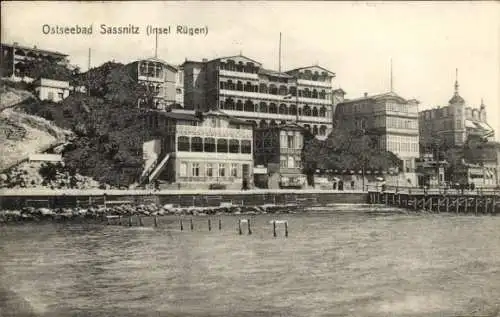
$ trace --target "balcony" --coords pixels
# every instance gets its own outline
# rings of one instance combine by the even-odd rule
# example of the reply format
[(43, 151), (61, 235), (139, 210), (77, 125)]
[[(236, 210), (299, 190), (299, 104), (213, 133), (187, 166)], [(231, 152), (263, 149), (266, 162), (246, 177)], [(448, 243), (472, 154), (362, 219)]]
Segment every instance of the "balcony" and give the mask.
[(312, 81), (313, 80), (298, 79), (298, 85), (309, 86), (325, 88), (327, 89), (331, 89), (331, 82)]
[[(292, 97), (289, 99), (283, 99), (287, 96), (281, 95), (277, 95), (265, 93), (255, 92), (251, 92), (235, 90), (231, 90), (221, 89), (219, 94), (227, 96), (239, 98), (250, 99), (260, 99), (265, 100), (276, 101), (282, 103), (287, 102), (292, 103), (296, 103), (297, 99), (296, 97)], [(299, 103), (313, 104), (322, 105), (331, 105), (331, 101), (328, 99), (319, 99), (313, 98), (299, 97), (298, 99)]]
[(159, 77), (143, 75), (144, 74), (140, 74), (138, 75), (138, 79), (139, 81), (154, 82), (163, 83), (165, 80), (163, 76)]
[(215, 162), (226, 163), (229, 161), (236, 161), (253, 162), (253, 153), (232, 153), (202, 152), (196, 152), (180, 151), (176, 151), (171, 155), (175, 158), (185, 159), (198, 160), (201, 162), (210, 161)]
[(241, 139), (253, 139), (253, 131), (244, 129), (223, 128), (207, 127), (196, 126), (180, 125), (176, 125), (176, 134), (183, 136), (191, 136), (212, 137), (229, 138), (229, 137)]
[(251, 79), (258, 80), (258, 74), (254, 73), (250, 73), (240, 72), (225, 70), (219, 70), (219, 75), (221, 76), (225, 76), (235, 78)]
[[(245, 111), (231, 110), (223, 109), (223, 111), (229, 115), (240, 118), (257, 119), (271, 120), (280, 121), (296, 121), (297, 117), (296, 115), (279, 114), (273, 113), (253, 112)], [(317, 117), (300, 115), (298, 118), (300, 122), (312, 123), (316, 123), (331, 124), (333, 120), (329, 117)]]

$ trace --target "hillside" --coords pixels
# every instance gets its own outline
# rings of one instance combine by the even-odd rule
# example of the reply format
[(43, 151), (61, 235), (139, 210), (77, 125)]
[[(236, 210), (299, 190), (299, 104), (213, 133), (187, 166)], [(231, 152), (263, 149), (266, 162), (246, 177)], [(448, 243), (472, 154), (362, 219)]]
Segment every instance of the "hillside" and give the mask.
[(75, 135), (74, 139), (63, 151), (63, 156), (65, 163), (69, 168), (76, 169), (80, 174), (91, 177), (100, 182), (116, 186), (126, 186), (136, 181), (140, 175), (143, 166), (142, 155), (142, 147), (144, 140), (154, 136), (144, 129), (144, 110), (137, 108), (137, 97), (146, 95), (146, 91), (129, 77), (123, 65), (115, 63), (106, 63), (99, 67), (92, 69), (87, 73), (78, 75), (77, 80), (90, 86), (90, 95), (75, 93), (59, 103), (41, 102), (26, 104), (21, 108), (30, 114), (42, 117), (52, 122), (59, 127), (73, 131)]

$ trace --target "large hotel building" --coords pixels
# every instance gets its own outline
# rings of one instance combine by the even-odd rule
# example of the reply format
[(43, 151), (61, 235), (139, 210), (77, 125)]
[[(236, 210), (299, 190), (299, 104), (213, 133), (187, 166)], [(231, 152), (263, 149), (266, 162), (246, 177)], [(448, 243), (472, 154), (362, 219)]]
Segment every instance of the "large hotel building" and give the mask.
[(181, 66), (184, 71), (184, 109), (202, 111), (220, 109), (229, 115), (251, 122), (254, 126), (261, 128), (294, 122), (307, 129), (316, 135), (326, 136), (332, 128), (333, 111), (332, 106), (332, 79), (336, 76), (332, 72), (319, 66), (304, 67), (282, 72), (266, 69), (258, 62), (242, 55), (200, 61), (187, 61)]
[(417, 185), (417, 176), (415, 172), (415, 168), (416, 160), (419, 156), (418, 100), (407, 100), (393, 92), (371, 95), (366, 94), (361, 98), (349, 100), (345, 100), (336, 106), (336, 119), (342, 128), (349, 130), (363, 130), (366, 134), (374, 137), (378, 144), (379, 149), (383, 151), (390, 151), (399, 157), (403, 162), (403, 175), (406, 181), (413, 185)]

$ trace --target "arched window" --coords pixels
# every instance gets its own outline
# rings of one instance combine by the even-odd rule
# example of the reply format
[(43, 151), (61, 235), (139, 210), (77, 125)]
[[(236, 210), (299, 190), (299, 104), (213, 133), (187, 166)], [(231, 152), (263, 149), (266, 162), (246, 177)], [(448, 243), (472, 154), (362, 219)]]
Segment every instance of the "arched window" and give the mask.
[(322, 99), (326, 99), (326, 94), (325, 90), (322, 90), (319, 94), (319, 98)]
[(316, 107), (313, 107), (312, 112), (312, 116), (313, 116), (317, 117), (318, 115), (318, 111)]
[(279, 109), (279, 114), (288, 114), (288, 109), (286, 105), (284, 104), (280, 104)]
[(307, 106), (304, 106), (303, 110), (303, 114), (306, 116), (311, 116), (311, 111), (310, 107), (306, 105)]
[(282, 84), (279, 88), (279, 95), (283, 95), (283, 96), (287, 95), (288, 91), (287, 87), (283, 85)]
[(320, 109), (319, 114), (321, 117), (325, 117), (326, 115), (326, 109), (323, 105)]
[(276, 120), (271, 120), (269, 125), (273, 127), (276, 126), (277, 126), (277, 125), (275, 121)]
[(244, 107), (244, 111), (250, 112), (254, 112), (254, 105), (252, 101), (251, 100), (247, 100), (245, 103)]
[(321, 133), (319, 134), (323, 136), (326, 135), (326, 131), (327, 127), (323, 125), (321, 125), (320, 128), (319, 132)]
[(316, 89), (313, 89), (312, 94), (312, 98), (316, 98), (317, 100), (318, 96), (318, 93)]
[(193, 137), (192, 140), (192, 146), (191, 148), (193, 152), (203, 152), (203, 141), (201, 137)]
[(272, 84), (269, 87), (269, 93), (272, 94), (277, 95), (278, 93), (278, 87), (277, 89), (276, 85)]
[(260, 103), (259, 112), (263, 113), (267, 113), (268, 111), (268, 107), (266, 103), (262, 102)]
[(236, 70), (236, 66), (234, 61), (232, 60), (228, 60), (227, 63), (227, 69), (231, 71), (235, 71)]
[(280, 125), (285, 125), (286, 123), (285, 119), (284, 121), (283, 119), (280, 123)]
[(240, 153), (240, 144), (239, 140), (234, 139), (230, 139), (229, 146), (229, 152), (232, 153)]
[(244, 72), (244, 66), (242, 62), (241, 61), (239, 62), (238, 63), (236, 67), (236, 71), (240, 72)]
[(204, 138), (204, 152), (215, 152), (216, 148), (215, 139), (213, 138)]
[(306, 124), (305, 123), (304, 128), (309, 131), (311, 130), (310, 125)]
[(253, 91), (253, 87), (251, 82), (247, 82), (244, 87), (244, 91), (251, 92)]
[(288, 166), (286, 167), (291, 168), (295, 168), (295, 160), (293, 156), (288, 156)]
[(231, 98), (230, 98), (225, 101), (225, 106), (224, 108), (228, 110), (234, 110), (235, 107), (234, 102)]
[(241, 143), (241, 153), (247, 154), (251, 154), (252, 152), (252, 147), (251, 143), (253, 143), (249, 140), (242, 140)]
[(180, 151), (190, 151), (190, 138), (186, 136), (179, 136), (177, 140), (178, 144), (177, 145), (177, 150)]
[(317, 81), (319, 77), (319, 75), (317, 71), (312, 74), (312, 79), (313, 81)]
[(294, 86), (292, 87), (291, 87), (289, 91), (291, 92), (289, 93), (293, 96), (296, 96), (297, 90), (298, 89)]
[(313, 127), (313, 134), (316, 135), (318, 134), (318, 128), (315, 124)]
[(296, 105), (292, 105), (294, 104), (290, 105), (289, 110), (289, 114), (291, 115), (295, 115), (297, 114), (297, 110)]
[(261, 120), (259, 124), (259, 127), (262, 128), (266, 128), (268, 126), (266, 121), (265, 120)]
[(303, 92), (303, 96), (309, 98), (311, 97), (311, 93), (309, 89), (307, 88), (305, 88)]
[(241, 100), (238, 100), (236, 104), (236, 110), (241, 111), (243, 111), (243, 104)]
[(228, 146), (227, 139), (218, 139), (217, 142), (217, 153), (227, 153), (228, 151)]
[(236, 90), (241, 91), (243, 91), (243, 85), (241, 81), (238, 81), (236, 86)]
[(273, 113), (276, 114), (278, 109), (277, 108), (276, 104), (272, 103), (271, 103), (269, 107), (269, 113)]
[(259, 92), (262, 93), (268, 93), (268, 89), (266, 84), (262, 83), (259, 86)]

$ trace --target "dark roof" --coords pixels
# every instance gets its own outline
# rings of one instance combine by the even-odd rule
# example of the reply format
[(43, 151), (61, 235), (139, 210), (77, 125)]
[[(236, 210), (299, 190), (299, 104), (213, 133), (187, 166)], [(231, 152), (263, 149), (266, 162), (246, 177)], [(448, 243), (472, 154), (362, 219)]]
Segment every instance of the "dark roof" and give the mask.
[(260, 65), (262, 65), (263, 64), (253, 59), (247, 57), (243, 55), (233, 55), (231, 56), (221, 57), (210, 60), (212, 61), (224, 59), (239, 58), (243, 58), (253, 62), (254, 63)]
[(35, 51), (43, 53), (47, 53), (55, 55), (60, 55), (58, 56), (64, 57), (68, 56), (68, 54), (60, 53), (61, 52), (47, 50), (41, 49), (34, 47), (30, 47), (16, 44), (16, 45), (11, 44), (1, 43), (2, 46), (9, 47), (14, 47), (27, 50)]
[(259, 71), (260, 74), (265, 75), (279, 77), (290, 78), (294, 78), (294, 77), (286, 73), (282, 72), (280, 72), (272, 70), (261, 68)]
[(408, 102), (406, 100), (395, 93), (393, 92), (387, 92), (389, 93), (384, 93), (372, 95), (369, 95), (365, 97), (362, 97), (353, 99), (349, 99), (343, 100), (345, 101), (339, 104), (345, 104), (366, 100), (378, 100), (383, 99), (396, 98), (404, 102)]
[(179, 112), (171, 112), (173, 111), (168, 112), (157, 110), (150, 111), (161, 115), (168, 118), (179, 120), (197, 121), (201, 121), (201, 120), (198, 116), (197, 117), (193, 111), (192, 115), (191, 113)]
[(295, 123), (287, 123), (285, 124), (278, 124), (273, 126), (261, 127), (256, 127), (256, 129), (265, 130), (271, 129), (296, 130), (303, 131), (307, 130), (303, 127)]
[(205, 116), (222, 116), (228, 118), (229, 122), (234, 124), (253, 125), (253, 123), (234, 117), (218, 109), (216, 110), (211, 110), (205, 113), (202, 114)]

